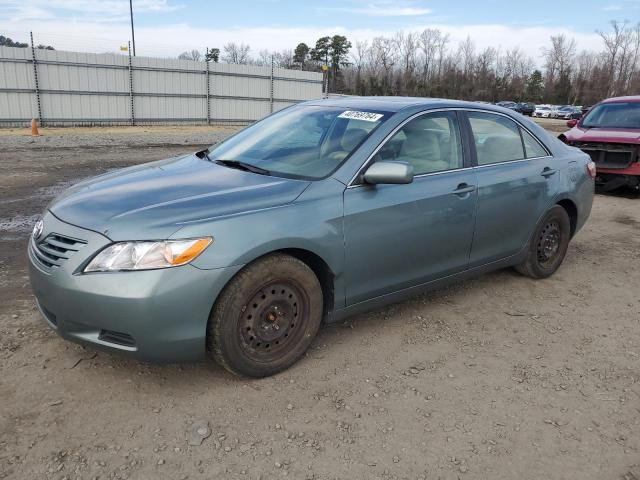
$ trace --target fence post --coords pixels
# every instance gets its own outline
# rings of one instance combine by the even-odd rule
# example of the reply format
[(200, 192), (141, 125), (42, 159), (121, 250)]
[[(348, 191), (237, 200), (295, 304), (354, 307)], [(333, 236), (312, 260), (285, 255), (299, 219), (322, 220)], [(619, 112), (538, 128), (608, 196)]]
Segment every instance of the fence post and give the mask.
[(324, 94), (324, 98), (327, 99), (329, 98), (329, 94), (328, 90), (329, 86), (329, 73), (328, 69), (327, 69), (323, 71), (323, 80)]
[(207, 46), (206, 51), (205, 61), (206, 65), (206, 118), (207, 125), (210, 125), (210, 84), (209, 86), (210, 79), (209, 54), (209, 50)]
[(129, 83), (130, 109), (131, 109), (130, 116), (130, 122), (133, 127), (135, 125), (134, 104), (133, 81), (133, 72), (132, 61), (131, 46), (131, 42), (128, 42), (128, 61)]
[(44, 126), (44, 122), (42, 116), (42, 110), (41, 105), (39, 84), (38, 77), (37, 66), (37, 62), (33, 37), (33, 33), (31, 31), (30, 34), (31, 48), (33, 69), (35, 92), (37, 105), (38, 121), (40, 126)]
[(274, 99), (274, 57), (272, 54), (271, 58), (271, 62), (270, 83), (270, 112), (273, 113)]

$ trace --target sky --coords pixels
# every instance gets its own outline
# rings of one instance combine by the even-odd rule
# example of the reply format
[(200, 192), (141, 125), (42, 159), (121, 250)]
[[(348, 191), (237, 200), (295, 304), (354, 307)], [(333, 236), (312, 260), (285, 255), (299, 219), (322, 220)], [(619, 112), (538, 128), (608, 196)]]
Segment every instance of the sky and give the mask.
[[(301, 41), (313, 46), (318, 36), (339, 34), (345, 35), (353, 42), (391, 34), (396, 31), (420, 31), (426, 28), (438, 28), (448, 33), (454, 44), (470, 35), (478, 50), (490, 46), (508, 49), (518, 46), (537, 60), (551, 35), (563, 33), (576, 39), (579, 49), (601, 49), (601, 41), (596, 31), (607, 30), (610, 20), (628, 20), (633, 23), (640, 21), (640, 0), (460, 0), (319, 0), (315, 1), (255, 0), (215, 1), (195, 0), (133, 0), (137, 55), (160, 56), (175, 56), (184, 50), (197, 49), (204, 53), (206, 47), (220, 47), (229, 42), (250, 44), (254, 56), (261, 49), (277, 50), (292, 49)], [(50, 44), (61, 50), (101, 52), (115, 52), (130, 39), (129, 1), (123, 0), (0, 0), (0, 34), (21, 41), (28, 41), (28, 31), (33, 31), (36, 43)]]

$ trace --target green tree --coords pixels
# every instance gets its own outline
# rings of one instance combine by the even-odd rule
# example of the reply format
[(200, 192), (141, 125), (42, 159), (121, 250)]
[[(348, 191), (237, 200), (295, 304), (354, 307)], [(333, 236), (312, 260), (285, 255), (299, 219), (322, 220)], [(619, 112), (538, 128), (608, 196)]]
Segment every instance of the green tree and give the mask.
[(529, 99), (538, 101), (541, 100), (544, 86), (542, 72), (536, 69), (529, 77), (527, 81), (526, 92)]
[(331, 47), (331, 39), (329, 36), (325, 36), (318, 39), (314, 48), (309, 51), (311, 59), (319, 62), (323, 62), (328, 65), (329, 54)]
[(24, 48), (28, 47), (28, 43), (16, 42), (11, 39), (11, 38), (0, 35), (0, 46), (15, 47), (20, 48)]
[(210, 62), (218, 63), (219, 61), (220, 53), (220, 49), (218, 48), (211, 48), (206, 52), (205, 57), (205, 61)]
[(329, 54), (331, 58), (331, 66), (334, 71), (339, 70), (341, 66), (347, 65), (346, 59), (349, 51), (352, 45), (350, 41), (349, 42), (345, 36), (338, 35), (334, 35), (331, 39)]
[(331, 60), (331, 77), (332, 91), (335, 92), (340, 78), (340, 67), (348, 65), (347, 56), (352, 45), (350, 41), (348, 41), (346, 37), (341, 35), (334, 35), (331, 39), (329, 49), (329, 53)]
[(304, 69), (305, 64), (309, 55), (310, 47), (304, 43), (299, 43), (294, 51), (293, 62), (296, 64), (300, 65), (301, 69)]

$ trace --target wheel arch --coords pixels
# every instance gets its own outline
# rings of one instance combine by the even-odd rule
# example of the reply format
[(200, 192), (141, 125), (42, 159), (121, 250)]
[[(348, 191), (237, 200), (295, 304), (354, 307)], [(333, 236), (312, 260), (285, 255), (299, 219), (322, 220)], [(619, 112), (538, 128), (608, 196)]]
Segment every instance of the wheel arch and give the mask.
[(335, 275), (325, 260), (316, 253), (306, 249), (300, 248), (285, 248), (265, 254), (281, 253), (289, 255), (298, 259), (307, 265), (313, 271), (321, 285), (323, 297), (323, 319), (326, 321), (328, 317), (334, 309), (335, 301)]
[(564, 198), (556, 202), (556, 205), (563, 207), (569, 216), (571, 232), (570, 233), (572, 238), (577, 230), (578, 216), (578, 210), (577, 206), (574, 201), (568, 198)]
[(257, 261), (265, 257), (275, 254), (285, 254), (295, 258), (306, 264), (313, 272), (316, 276), (322, 288), (323, 300), (323, 317), (324, 321), (329, 321), (336, 304), (336, 274), (325, 259), (317, 253), (307, 248), (301, 247), (282, 247), (269, 250), (256, 251), (249, 261), (245, 261), (243, 268), (238, 271), (234, 276), (229, 279), (225, 286), (229, 284), (234, 278), (248, 266)]

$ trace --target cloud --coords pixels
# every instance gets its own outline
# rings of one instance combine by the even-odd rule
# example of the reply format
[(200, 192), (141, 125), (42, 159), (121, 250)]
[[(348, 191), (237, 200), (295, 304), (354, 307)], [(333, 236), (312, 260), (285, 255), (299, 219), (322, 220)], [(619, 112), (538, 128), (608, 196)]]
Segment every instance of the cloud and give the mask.
[[(395, 30), (363, 29), (353, 29), (338, 25), (334, 26), (282, 27), (273, 26), (249, 27), (199, 28), (183, 23), (152, 27), (136, 27), (136, 50), (139, 55), (150, 56), (173, 57), (186, 50), (197, 49), (203, 52), (206, 47), (221, 47), (230, 41), (249, 44), (254, 55), (261, 49), (277, 50), (292, 49), (302, 41), (312, 46), (320, 36), (339, 34), (347, 36), (354, 44), (359, 40), (370, 40), (377, 36), (392, 36)], [(470, 35), (478, 51), (490, 46), (504, 50), (519, 47), (541, 64), (541, 49), (548, 45), (550, 36), (562, 34), (575, 39), (579, 50), (601, 50), (601, 38), (595, 33), (581, 33), (566, 27), (554, 26), (521, 27), (493, 24), (454, 25), (445, 23), (426, 23), (403, 29), (418, 32), (426, 28), (437, 28), (449, 35), (453, 47)], [(0, 30), (17, 40), (28, 38), (28, 30), (33, 30), (36, 43), (50, 44), (60, 50), (103, 52), (118, 52), (120, 46), (130, 40), (130, 27), (126, 21), (109, 23), (57, 20), (34, 20), (11, 23), (0, 19)]]
[(382, 2), (378, 3), (371, 3), (361, 7), (319, 7), (318, 11), (330, 13), (340, 12), (366, 16), (383, 17), (423, 16), (431, 13), (430, 9), (412, 4), (396, 2)]
[[(125, 0), (0, 0), (0, 17), (8, 19), (13, 22), (59, 18), (72, 21), (78, 19), (101, 23), (107, 21), (124, 21), (129, 15), (129, 2)], [(184, 8), (183, 4), (172, 4), (167, 0), (135, 0), (134, 5), (134, 12), (143, 13), (143, 12), (158, 13), (169, 12)]]
[(618, 11), (622, 10), (622, 7), (619, 5), (608, 5), (602, 8), (605, 11)]

